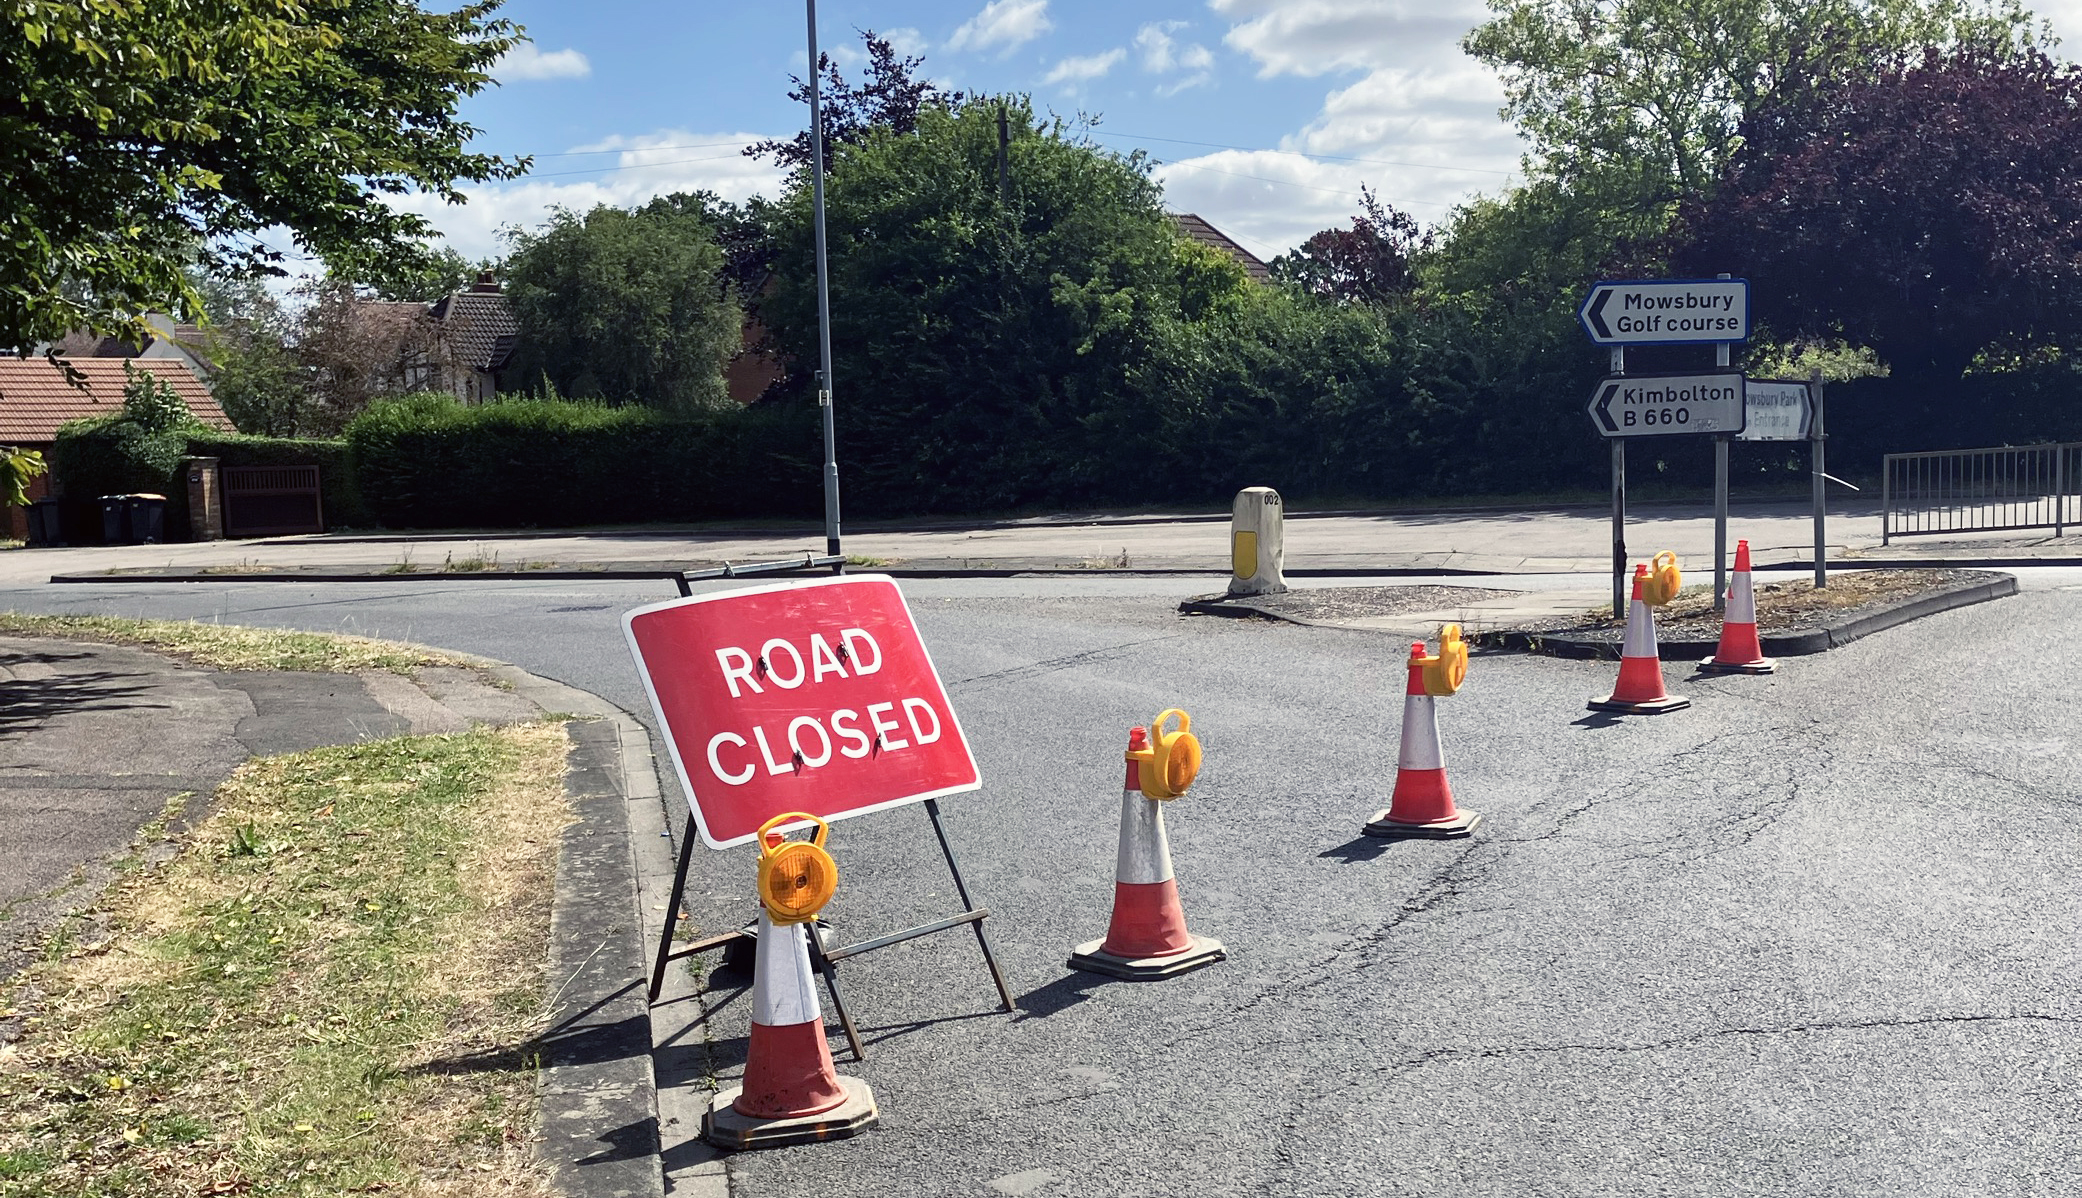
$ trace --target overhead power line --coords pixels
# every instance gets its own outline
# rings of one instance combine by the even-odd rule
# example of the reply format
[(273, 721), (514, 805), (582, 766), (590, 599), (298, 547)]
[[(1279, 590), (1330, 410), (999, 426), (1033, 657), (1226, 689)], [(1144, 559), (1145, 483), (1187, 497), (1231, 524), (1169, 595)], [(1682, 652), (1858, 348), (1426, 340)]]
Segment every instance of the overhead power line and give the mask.
[(1305, 158), (1401, 167), (1414, 169), (1458, 171), (1511, 177), (1515, 172), (1483, 168), (1476, 168), (1430, 163), (1419, 163), (1303, 152), (1290, 150), (1250, 147), (1109, 131), (1094, 129), (1092, 133), (1097, 136), (1195, 146), (1244, 152), (1280, 154)]

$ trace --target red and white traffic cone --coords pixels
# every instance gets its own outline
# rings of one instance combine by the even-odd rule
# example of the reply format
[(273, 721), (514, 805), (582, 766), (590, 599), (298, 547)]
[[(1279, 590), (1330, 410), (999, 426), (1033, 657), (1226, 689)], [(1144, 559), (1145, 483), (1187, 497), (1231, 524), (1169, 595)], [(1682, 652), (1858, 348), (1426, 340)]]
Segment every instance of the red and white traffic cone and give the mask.
[(1482, 817), (1479, 813), (1456, 808), (1445, 773), (1443, 752), (1436, 719), (1435, 699), (1427, 690), (1423, 682), (1424, 643), (1412, 644), (1402, 725), (1397, 774), (1389, 808), (1376, 813), (1363, 830), (1366, 835), (1381, 838), (1457, 838), (1469, 836)]
[(1712, 674), (1769, 674), (1775, 672), (1778, 664), (1762, 654), (1757, 622), (1749, 542), (1738, 539), (1733, 575), (1727, 599), (1722, 632), (1714, 655), (1704, 660), (1698, 667), (1701, 672)]
[(703, 1138), (724, 1149), (764, 1148), (855, 1136), (879, 1119), (875, 1099), (866, 1081), (837, 1074), (826, 1038), (803, 923), (774, 924), (763, 908), (758, 927), (751, 1031), (743, 1085), (722, 1090), (712, 1102), (703, 1120)]
[[(1117, 856), (1114, 902), (1107, 937), (1077, 945), (1069, 959), (1068, 966), (1131, 980), (1148, 980), (1175, 975), (1226, 958), (1222, 942), (1188, 933), (1170, 856), (1163, 816), (1163, 801), (1147, 797), (1142, 790), (1139, 763), (1131, 758), (1127, 764)], [(1148, 743), (1146, 729), (1137, 726), (1130, 732), (1129, 753), (1145, 750)]]
[(1648, 574), (1647, 564), (1637, 564), (1622, 651), (1619, 678), (1614, 691), (1608, 697), (1588, 701), (1590, 710), (1631, 714), (1658, 714), (1690, 707), (1690, 699), (1667, 694), (1663, 682), (1652, 613), (1643, 596)]

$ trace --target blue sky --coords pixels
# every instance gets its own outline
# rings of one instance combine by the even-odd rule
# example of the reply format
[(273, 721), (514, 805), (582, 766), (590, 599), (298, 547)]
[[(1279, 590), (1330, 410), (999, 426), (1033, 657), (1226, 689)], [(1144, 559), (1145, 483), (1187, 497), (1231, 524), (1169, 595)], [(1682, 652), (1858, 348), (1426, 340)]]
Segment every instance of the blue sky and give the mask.
[[(1443, 219), (1458, 200), (1505, 187), (1518, 166), (1520, 143), (1495, 114), (1503, 96), (1496, 78), (1458, 50), (1458, 39), (1487, 15), (1482, 0), (987, 0), (826, 0), (819, 4), (820, 40), (852, 77), (860, 60), (858, 28), (872, 28), (925, 58), (924, 73), (951, 89), (1028, 92), (1043, 109), (1099, 114), (1102, 144), (1153, 153), (1172, 209), (1198, 212), (1267, 258), (1356, 213), (1361, 183), (1427, 224)], [(499, 252), (501, 226), (537, 224), (552, 205), (633, 204), (665, 192), (706, 187), (732, 199), (775, 190), (778, 173), (735, 152), (746, 142), (803, 128), (807, 111), (786, 99), (790, 74), (804, 71), (806, 25), (799, 2), (667, 4), (656, 0), (511, 0), (503, 12), (526, 26), (533, 43), (500, 65), (501, 85), (465, 102), (464, 117), (483, 131), (477, 149), (536, 157), (527, 179), (473, 189), (471, 204), (456, 209), (415, 201), (457, 248), (473, 256)], [(2082, 0), (2038, 6), (2060, 26), (2082, 26)]]

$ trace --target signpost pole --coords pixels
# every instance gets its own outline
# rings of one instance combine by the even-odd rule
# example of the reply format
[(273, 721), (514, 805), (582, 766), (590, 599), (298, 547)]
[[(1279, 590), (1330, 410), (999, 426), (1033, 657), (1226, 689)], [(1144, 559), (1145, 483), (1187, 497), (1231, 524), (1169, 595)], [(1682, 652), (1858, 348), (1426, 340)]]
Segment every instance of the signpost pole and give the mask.
[(1813, 403), (1813, 417), (1810, 431), (1814, 542), (1814, 587), (1821, 589), (1827, 586), (1825, 491), (1826, 484), (1824, 438), (1824, 383), (1819, 368), (1811, 373), (1810, 385)]
[[(1722, 434), (1715, 437), (1715, 513), (1714, 537), (1715, 559), (1713, 607), (1716, 612), (1725, 610), (1727, 555), (1727, 533), (1729, 498), (1729, 435)], [(1716, 367), (1724, 369), (1730, 365), (1730, 347), (1728, 342), (1716, 343)]]
[[(1615, 620), (1625, 619), (1627, 597), (1625, 590), (1628, 563), (1624, 535), (1626, 500), (1625, 492), (1626, 470), (1625, 437), (1614, 437), (1611, 442), (1612, 479), (1613, 611)], [(1619, 345), (1610, 350), (1610, 368), (1613, 375), (1620, 376), (1625, 374), (1625, 346)]]

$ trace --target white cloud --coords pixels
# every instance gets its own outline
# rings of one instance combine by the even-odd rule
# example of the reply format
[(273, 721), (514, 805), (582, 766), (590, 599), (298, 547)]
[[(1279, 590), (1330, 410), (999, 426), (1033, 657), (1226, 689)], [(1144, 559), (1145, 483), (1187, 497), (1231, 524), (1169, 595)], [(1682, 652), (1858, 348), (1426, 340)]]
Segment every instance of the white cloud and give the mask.
[(1044, 78), (1044, 84), (1056, 84), (1065, 82), (1080, 83), (1105, 76), (1127, 56), (1123, 48), (1115, 48), (1100, 54), (1066, 58), (1057, 63)]
[[(636, 136), (618, 136), (575, 148), (568, 156), (537, 159), (536, 170), (545, 176), (469, 188), (467, 205), (451, 206), (432, 195), (420, 194), (394, 199), (396, 206), (425, 215), (446, 237), (446, 243), (468, 257), (501, 256), (507, 248), (498, 232), (505, 226), (531, 228), (541, 224), (556, 206), (584, 212), (599, 204), (630, 208), (671, 192), (709, 190), (726, 200), (741, 202), (756, 194), (778, 195), (783, 175), (769, 160), (743, 157), (741, 147), (765, 139), (764, 135), (744, 133), (702, 133), (670, 128)], [(566, 175), (598, 168), (599, 174)]]
[(584, 78), (591, 74), (590, 61), (578, 50), (570, 48), (544, 53), (533, 42), (522, 42), (502, 56), (489, 72), (502, 82), (564, 78)]
[(1259, 61), (1261, 78), (1285, 74), (1313, 76), (1339, 70), (1437, 62), (1442, 56), (1461, 57), (1457, 40), (1490, 14), (1480, 0), (1291, 0), (1277, 4), (1261, 0), (1209, 0), (1213, 9), (1227, 16), (1250, 18), (1232, 27), (1224, 42)]
[[(1492, 73), (1459, 51), (1459, 39), (1489, 15), (1479, 0), (1210, 0), (1210, 7), (1233, 22), (1224, 42), (1257, 62), (1259, 77), (1356, 75), (1326, 94), (1320, 111), (1271, 151), (1222, 151), (1169, 163), (1157, 169), (1171, 208), (1199, 213), (1264, 257), (1282, 252), (1324, 228), (1345, 227), (1359, 210), (1361, 184), (1426, 225), (1446, 220), (1454, 206), (1479, 193), (1498, 193), (1510, 182), (1522, 148), (1513, 130), (1497, 116), (1503, 90)], [(1150, 43), (1175, 37), (1176, 25), (1154, 25)], [(1147, 62), (1151, 47), (1137, 39)]]
[(1047, 15), (1048, 0), (993, 0), (974, 17), (957, 28), (946, 44), (950, 50), (983, 50), (999, 47), (1007, 53), (1051, 30), (1053, 26)]
[(889, 43), (899, 57), (911, 57), (920, 55), (931, 48), (919, 29), (908, 27), (879, 31), (878, 36)]
[(1143, 70), (1160, 75), (1178, 69), (1189, 71), (1202, 71), (1212, 66), (1213, 56), (1206, 47), (1196, 43), (1181, 45), (1170, 35), (1186, 26), (1186, 22), (1176, 20), (1145, 24), (1138, 31), (1133, 42), (1140, 54)]

